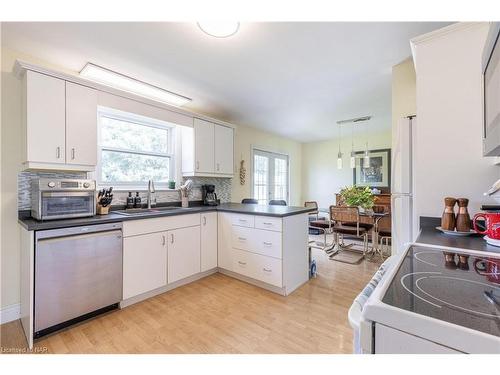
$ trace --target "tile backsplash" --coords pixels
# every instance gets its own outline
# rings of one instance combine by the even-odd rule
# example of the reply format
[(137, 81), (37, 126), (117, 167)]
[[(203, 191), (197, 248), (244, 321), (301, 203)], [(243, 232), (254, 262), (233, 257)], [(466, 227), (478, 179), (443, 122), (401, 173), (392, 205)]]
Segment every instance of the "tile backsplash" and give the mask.
[[(18, 210), (29, 210), (31, 207), (31, 180), (38, 178), (72, 178), (83, 179), (87, 178), (87, 172), (20, 172), (18, 175)], [(232, 178), (227, 178), (193, 177), (193, 187), (189, 195), (189, 200), (201, 200), (202, 196), (201, 185), (206, 184), (211, 184), (215, 185), (215, 189), (218, 197), (222, 203), (231, 202), (231, 194)], [(156, 195), (157, 203), (176, 202), (181, 200), (180, 194), (179, 190), (157, 190)], [(112, 205), (125, 205), (128, 191), (115, 191)], [(147, 195), (147, 190), (139, 190), (139, 194), (145, 203)], [(134, 195), (137, 190), (132, 190)]]

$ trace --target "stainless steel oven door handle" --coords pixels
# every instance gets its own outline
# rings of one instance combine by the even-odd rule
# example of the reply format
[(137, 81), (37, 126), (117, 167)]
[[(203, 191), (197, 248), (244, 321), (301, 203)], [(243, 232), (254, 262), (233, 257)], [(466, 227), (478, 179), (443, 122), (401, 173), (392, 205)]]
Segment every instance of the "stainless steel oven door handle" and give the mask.
[(83, 192), (75, 192), (65, 191), (63, 192), (42, 192), (42, 197), (90, 197), (94, 196), (94, 192), (93, 191)]

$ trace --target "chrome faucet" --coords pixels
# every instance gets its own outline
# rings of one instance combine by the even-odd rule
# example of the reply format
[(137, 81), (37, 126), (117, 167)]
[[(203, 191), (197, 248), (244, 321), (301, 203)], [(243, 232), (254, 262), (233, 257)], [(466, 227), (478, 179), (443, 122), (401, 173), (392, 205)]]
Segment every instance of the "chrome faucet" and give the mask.
[(148, 183), (148, 189), (147, 204), (147, 208), (150, 209), (155, 206), (156, 206), (156, 199), (155, 192), (154, 183), (152, 179), (150, 179)]

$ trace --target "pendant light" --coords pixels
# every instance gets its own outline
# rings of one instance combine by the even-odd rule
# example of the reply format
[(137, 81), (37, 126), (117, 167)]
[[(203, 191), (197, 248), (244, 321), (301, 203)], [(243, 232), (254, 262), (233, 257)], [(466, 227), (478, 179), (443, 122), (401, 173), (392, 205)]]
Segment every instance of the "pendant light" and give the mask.
[(370, 166), (370, 157), (368, 147), (368, 142), (366, 142), (366, 146), (363, 159), (363, 168), (369, 168)]
[(337, 167), (338, 169), (342, 169), (343, 167), (343, 162), (342, 157), (343, 155), (341, 151), (341, 126), (339, 123), (339, 146), (337, 162)]
[(350, 163), (350, 168), (353, 169), (354, 169), (356, 165), (356, 161), (354, 148), (353, 131), (355, 123), (353, 123), (351, 130), (351, 146)]

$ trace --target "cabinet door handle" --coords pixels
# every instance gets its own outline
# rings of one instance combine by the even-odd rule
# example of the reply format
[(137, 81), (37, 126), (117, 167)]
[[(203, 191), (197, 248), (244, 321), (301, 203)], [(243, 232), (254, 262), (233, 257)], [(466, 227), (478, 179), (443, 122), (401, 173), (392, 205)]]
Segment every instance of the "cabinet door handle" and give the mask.
[(242, 265), (246, 265), (248, 263), (244, 262), (238, 261), (238, 264)]
[(166, 239), (165, 235), (162, 235), (162, 244), (164, 247), (166, 243)]
[(272, 246), (272, 242), (265, 242), (264, 240), (263, 244), (267, 246)]
[(56, 149), (56, 158), (59, 159), (61, 154), (61, 149), (62, 148), (58, 147)]
[(245, 219), (241, 219), (240, 217), (239, 222), (247, 222), (247, 220)]
[(220, 169), (220, 166), (218, 162), (217, 164), (217, 171), (221, 170)]
[(263, 222), (264, 225), (272, 225), (272, 223), (268, 222)]
[(203, 225), (205, 226), (207, 222), (205, 215), (203, 218)]
[(272, 272), (272, 270), (271, 269), (263, 268), (263, 271), (266, 272)]
[(246, 241), (246, 238), (240, 237), (237, 238), (241, 241)]
[(172, 232), (171, 237), (171, 244), (175, 243), (174, 242), (174, 235)]
[(75, 158), (75, 148), (72, 148), (71, 153), (71, 157), (73, 161)]
[(199, 161), (197, 161), (196, 164), (196, 169), (199, 170)]

